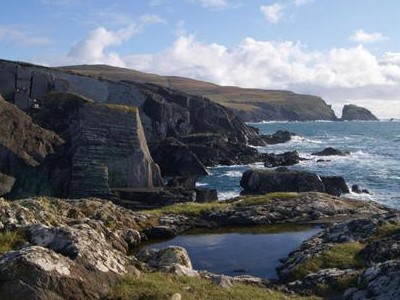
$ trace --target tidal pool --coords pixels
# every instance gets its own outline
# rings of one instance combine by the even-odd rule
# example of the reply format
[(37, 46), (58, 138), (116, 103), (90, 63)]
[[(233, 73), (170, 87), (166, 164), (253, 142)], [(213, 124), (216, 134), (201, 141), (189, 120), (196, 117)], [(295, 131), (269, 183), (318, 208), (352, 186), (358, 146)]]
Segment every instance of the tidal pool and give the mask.
[(213, 273), (222, 274), (233, 276), (246, 274), (269, 279), (277, 279), (276, 267), (280, 264), (279, 260), (285, 257), (305, 240), (321, 231), (320, 227), (300, 226), (284, 226), (279, 226), (256, 227), (246, 228), (227, 228), (205, 232), (205, 231), (192, 232), (188, 234), (181, 235), (167, 241), (153, 243), (144, 247), (149, 247), (157, 249), (172, 245), (184, 247), (188, 252), (193, 264), (193, 268), (199, 270), (206, 270)]

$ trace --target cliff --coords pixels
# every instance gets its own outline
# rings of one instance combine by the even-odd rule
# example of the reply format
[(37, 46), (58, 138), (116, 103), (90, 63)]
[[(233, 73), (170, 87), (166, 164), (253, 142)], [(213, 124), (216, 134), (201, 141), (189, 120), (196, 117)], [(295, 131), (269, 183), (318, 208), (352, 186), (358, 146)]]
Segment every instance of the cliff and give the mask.
[(0, 127), (0, 135), (1, 149), (0, 153), (1, 163), (0, 171), (16, 178), (15, 184), (7, 192), (11, 192), (10, 197), (16, 197), (38, 195), (53, 195), (67, 197), (100, 196), (111, 196), (111, 188), (140, 188), (157, 186), (161, 184), (160, 171), (150, 156), (137, 108), (117, 105), (96, 104), (89, 100), (70, 93), (49, 93), (42, 102), (42, 109), (34, 114), (34, 121), (43, 127), (36, 125), (29, 116), (22, 112), (15, 106), (1, 99), (0, 104), (2, 121), (5, 120)]
[[(2, 60), (0, 64), (0, 81), (4, 83), (0, 88), (1, 93), (23, 110), (31, 111), (35, 106), (42, 110), (43, 101), (49, 92), (67, 92), (76, 94), (99, 103), (124, 105), (138, 107), (145, 135), (151, 152), (166, 138), (171, 137), (183, 141), (186, 137), (201, 134), (205, 136), (210, 133), (218, 135), (217, 143), (210, 141), (207, 147), (211, 156), (221, 153), (220, 149), (225, 148), (224, 155), (217, 158), (213, 163), (233, 158), (236, 162), (238, 157), (249, 150), (248, 143), (255, 145), (264, 145), (265, 143), (254, 128), (248, 126), (230, 111), (221, 105), (217, 104), (202, 96), (191, 95), (165, 87), (148, 83), (142, 83), (108, 79), (101, 76), (88, 76), (79, 74), (63, 69), (48, 68), (29, 64)], [(58, 126), (64, 127), (66, 122), (62, 121)], [(61, 128), (59, 130), (68, 130)]]
[(364, 121), (379, 121), (379, 119), (368, 110), (368, 109), (354, 105), (350, 104), (343, 107), (342, 116), (341, 120), (348, 121), (353, 121), (357, 120)]
[(206, 82), (181, 77), (169, 76), (160, 76), (127, 69), (113, 67), (102, 65), (83, 65), (59, 68), (62, 70), (67, 70), (75, 73), (98, 77), (115, 81), (129, 81), (143, 83), (151, 83), (192, 94), (206, 97), (219, 104), (231, 109), (238, 116), (245, 121), (256, 122), (266, 120), (282, 120), (297, 121), (320, 120), (337, 120), (336, 116), (330, 106), (326, 104), (324, 100), (317, 96), (297, 94), (289, 91), (250, 89), (235, 87), (221, 86)]

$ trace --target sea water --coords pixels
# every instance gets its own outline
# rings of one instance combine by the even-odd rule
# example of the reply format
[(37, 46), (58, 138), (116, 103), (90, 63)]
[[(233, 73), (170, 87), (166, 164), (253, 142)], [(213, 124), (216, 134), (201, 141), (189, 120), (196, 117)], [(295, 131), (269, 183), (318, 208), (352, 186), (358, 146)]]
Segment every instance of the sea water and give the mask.
[[(257, 147), (260, 152), (277, 153), (296, 150), (304, 158), (308, 159), (288, 168), (313, 172), (325, 176), (343, 176), (349, 186), (356, 184), (363, 189), (367, 189), (371, 194), (352, 194), (345, 195), (349, 197), (376, 201), (395, 208), (400, 208), (400, 122), (380, 121), (382, 122), (286, 122), (264, 123), (253, 123), (249, 125), (259, 128), (261, 134), (271, 134), (279, 130), (289, 130), (297, 135), (288, 143), (272, 145), (265, 147)], [(221, 200), (230, 198), (240, 194), (240, 181), (243, 171), (252, 168), (259, 168), (264, 169), (263, 162), (250, 165), (240, 166), (219, 166), (208, 169), (211, 175), (201, 178), (198, 184), (217, 189)], [(328, 147), (333, 147), (343, 151), (351, 151), (349, 156), (336, 156), (320, 157), (312, 156), (311, 153), (320, 151)], [(324, 162), (316, 162), (320, 159), (328, 160)]]

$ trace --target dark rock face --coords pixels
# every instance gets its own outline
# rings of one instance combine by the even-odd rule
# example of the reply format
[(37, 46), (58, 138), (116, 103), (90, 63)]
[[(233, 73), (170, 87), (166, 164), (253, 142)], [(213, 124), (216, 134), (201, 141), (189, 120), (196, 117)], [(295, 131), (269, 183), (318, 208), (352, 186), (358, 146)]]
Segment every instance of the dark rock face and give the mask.
[[(256, 129), (248, 126), (231, 112), (222, 106), (214, 103), (204, 97), (190, 95), (152, 84), (138, 83), (118, 80), (114, 81), (79, 75), (61, 70), (7, 61), (0, 61), (0, 80), (5, 83), (0, 87), (0, 93), (3, 92), (6, 98), (22, 109), (28, 110), (35, 101), (41, 106), (47, 94), (54, 91), (71, 92), (101, 103), (119, 104), (139, 107), (144, 130), (151, 152), (166, 138), (171, 137), (181, 140), (186, 136), (196, 134), (218, 134), (225, 142), (227, 146), (221, 147), (221, 143), (210, 146), (211, 142), (207, 144), (208, 150), (201, 149), (197, 152), (212, 153), (211, 157), (223, 148), (224, 155), (221, 155), (221, 161), (231, 157), (236, 158), (245, 148), (248, 153), (247, 144), (260, 145), (266, 144), (259, 136)], [(60, 130), (65, 130), (66, 118), (61, 118), (57, 125)], [(202, 159), (203, 155), (200, 159), (204, 164), (208, 161)], [(198, 149), (194, 145), (190, 150)]]
[(290, 151), (292, 152), (287, 152), (280, 154), (275, 154), (273, 153), (264, 155), (264, 166), (270, 168), (284, 166), (288, 166), (292, 165), (297, 164), (299, 163), (301, 159), (297, 151)]
[(196, 193), (196, 202), (200, 202), (201, 203), (217, 201), (218, 199), (217, 189), (199, 188), (197, 188), (195, 189)]
[(291, 132), (284, 130), (280, 130), (270, 135), (262, 135), (263, 140), (268, 144), (274, 144), (285, 143), (291, 140), (292, 136), (295, 136), (295, 134)]
[(189, 189), (193, 190), (196, 186), (196, 179), (193, 177), (173, 177), (168, 181), (167, 186), (168, 187), (176, 188)]
[(163, 176), (201, 176), (208, 175), (206, 168), (194, 153), (190, 151), (188, 146), (179, 141), (174, 138), (167, 138), (158, 145), (152, 152), (153, 157), (160, 167)]
[(341, 120), (348, 121), (358, 121), (356, 120), (363, 121), (379, 121), (379, 119), (368, 110), (368, 109), (354, 105), (350, 104), (351, 105), (346, 105), (343, 107), (342, 116)]
[(346, 156), (350, 154), (348, 151), (343, 151), (330, 147), (329, 147), (319, 152), (312, 153), (312, 155), (317, 156)]
[(362, 189), (358, 186), (360, 185), (355, 185), (357, 184), (353, 185), (352, 184), (351, 191), (354, 193), (360, 194), (364, 193), (366, 194), (370, 194), (370, 192), (366, 189)]
[(283, 168), (283, 170), (274, 171), (262, 170), (249, 170), (244, 172), (240, 184), (243, 189), (243, 194), (262, 194), (274, 192), (308, 192), (312, 191), (321, 192), (325, 192), (324, 186), (320, 178), (315, 174), (307, 172), (297, 171), (290, 171), (287, 169)]
[(343, 177), (339, 176), (321, 176), (321, 179), (325, 187), (325, 189), (327, 193), (332, 195), (339, 196), (342, 194), (346, 193), (350, 193), (350, 191)]

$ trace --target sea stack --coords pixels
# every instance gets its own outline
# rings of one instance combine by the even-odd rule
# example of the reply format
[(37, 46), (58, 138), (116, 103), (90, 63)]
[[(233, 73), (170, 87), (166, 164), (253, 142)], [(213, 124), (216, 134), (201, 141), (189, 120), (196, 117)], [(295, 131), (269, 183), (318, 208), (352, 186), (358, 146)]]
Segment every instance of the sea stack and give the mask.
[(344, 105), (342, 113), (342, 119), (340, 120), (347, 121), (379, 121), (379, 119), (367, 109), (362, 107), (361, 107), (351, 104), (347, 105)]

